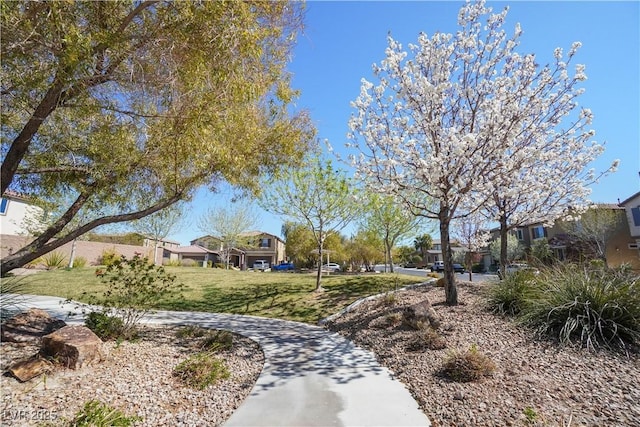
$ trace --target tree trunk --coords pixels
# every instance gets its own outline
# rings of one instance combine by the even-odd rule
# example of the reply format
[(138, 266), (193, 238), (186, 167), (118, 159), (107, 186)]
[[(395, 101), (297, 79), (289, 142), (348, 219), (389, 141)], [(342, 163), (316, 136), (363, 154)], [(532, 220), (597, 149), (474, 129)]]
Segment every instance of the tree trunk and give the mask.
[(68, 264), (68, 268), (72, 270), (73, 266), (75, 260), (77, 243), (77, 239), (74, 239), (72, 242), (71, 251)]
[(445, 286), (445, 291), (446, 305), (453, 306), (458, 304), (457, 293), (457, 289), (453, 267), (453, 260), (449, 232), (450, 221), (449, 214), (449, 208), (441, 206), (440, 217), (441, 250), (443, 255)]
[(317, 274), (316, 281), (316, 285), (315, 292), (320, 292), (322, 291), (321, 282), (322, 269), (323, 257), (323, 244), (321, 241), (318, 247), (319, 251), (319, 260)]
[(508, 264), (507, 253), (507, 236), (508, 230), (506, 220), (503, 216), (500, 220), (500, 264), (499, 268), (501, 277), (505, 277), (507, 262)]

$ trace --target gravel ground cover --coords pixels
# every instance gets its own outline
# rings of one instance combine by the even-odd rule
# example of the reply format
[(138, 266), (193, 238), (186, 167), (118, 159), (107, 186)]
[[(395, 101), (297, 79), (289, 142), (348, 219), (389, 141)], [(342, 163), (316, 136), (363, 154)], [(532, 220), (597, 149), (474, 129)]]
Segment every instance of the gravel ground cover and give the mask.
[[(40, 425), (44, 422), (53, 425), (63, 425), (63, 419), (72, 419), (77, 411), (89, 400), (95, 399), (121, 410), (127, 415), (137, 415), (143, 419), (137, 426), (190, 426), (221, 425), (248, 395), (262, 369), (264, 362), (263, 354), (256, 342), (235, 334), (232, 350), (219, 353), (231, 373), (230, 377), (202, 391), (183, 386), (172, 374), (174, 367), (197, 351), (195, 338), (177, 339), (176, 334), (177, 327), (145, 327), (139, 341), (118, 343), (110, 342), (103, 343), (103, 350), (108, 354), (107, 360), (97, 365), (76, 370), (59, 369), (47, 377), (23, 383), (7, 376), (0, 378), (1, 392), (0, 424), (4, 426), (21, 426)], [(3, 342), (1, 346), (3, 371), (15, 360), (32, 355), (39, 350), (36, 346)]]
[[(533, 339), (530, 332), (486, 311), (483, 306), (482, 284), (462, 283), (458, 287), (460, 305), (453, 307), (444, 306), (444, 290), (429, 285), (364, 303), (329, 324), (329, 328), (342, 334), (375, 353), (380, 363), (387, 367), (404, 383), (435, 426), (640, 426), (640, 361), (637, 353), (628, 356), (604, 351), (592, 352)], [(416, 332), (396, 322), (401, 308), (428, 298), (442, 319), (441, 333), (447, 344), (446, 349), (410, 351)], [(458, 383), (448, 381), (439, 374), (445, 359), (454, 351), (468, 351), (472, 345), (496, 363), (494, 375), (478, 382)]]

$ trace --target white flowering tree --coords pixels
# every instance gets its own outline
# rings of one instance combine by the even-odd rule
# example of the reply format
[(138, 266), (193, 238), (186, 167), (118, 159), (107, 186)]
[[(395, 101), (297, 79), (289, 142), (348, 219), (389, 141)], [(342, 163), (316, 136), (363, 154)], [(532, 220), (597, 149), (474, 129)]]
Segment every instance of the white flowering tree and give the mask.
[[(371, 189), (394, 194), (416, 214), (439, 220), (446, 282), (445, 293), (447, 305), (457, 304), (457, 293), (453, 271), (449, 228), (453, 218), (472, 214), (496, 201), (496, 194), (513, 194), (512, 187), (518, 180), (548, 182), (551, 174), (569, 190), (581, 192), (585, 182), (584, 168), (601, 150), (597, 143), (589, 143), (593, 133), (585, 129), (591, 120), (591, 112), (585, 109), (576, 114), (576, 98), (581, 92), (576, 83), (585, 79), (584, 66), (577, 65), (573, 76), (569, 77), (568, 62), (562, 61), (562, 51), (557, 49), (555, 65), (539, 67), (533, 54), (521, 55), (516, 51), (522, 31), (517, 24), (511, 37), (502, 29), (508, 10), (493, 14), (483, 1), (466, 3), (460, 10), (458, 17), (459, 30), (454, 34), (436, 33), (430, 37), (421, 32), (417, 44), (410, 44), (407, 51), (389, 35), (384, 60), (373, 68), (378, 85), (362, 79), (361, 94), (352, 104), (356, 110), (350, 121), (350, 145), (358, 151), (352, 158), (358, 174), (367, 180)], [(549, 164), (562, 175), (547, 173), (528, 174), (531, 157), (542, 156), (536, 165)], [(542, 195), (538, 204), (543, 206), (552, 199)], [(579, 45), (575, 43), (568, 55), (572, 57)], [(565, 118), (573, 119), (566, 127), (560, 126)], [(515, 193), (524, 193), (519, 186)]]

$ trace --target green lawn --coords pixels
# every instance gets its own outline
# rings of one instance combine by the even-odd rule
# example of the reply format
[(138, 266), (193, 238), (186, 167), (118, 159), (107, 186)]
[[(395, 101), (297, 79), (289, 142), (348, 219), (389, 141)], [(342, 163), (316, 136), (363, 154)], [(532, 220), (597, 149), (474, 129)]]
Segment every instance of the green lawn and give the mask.
[[(184, 301), (157, 301), (157, 309), (188, 311), (198, 311), (243, 314), (279, 318), (314, 323), (320, 319), (339, 311), (359, 298), (387, 291), (399, 287), (424, 281), (426, 278), (394, 274), (364, 274), (360, 275), (334, 274), (322, 278), (323, 293), (312, 292), (315, 288), (315, 274), (232, 271), (191, 267), (173, 267), (166, 270), (177, 276), (177, 280), (185, 285)], [(95, 274), (95, 268), (48, 271), (24, 277), (24, 293), (64, 297), (82, 301), (84, 292), (100, 294), (106, 289)]]

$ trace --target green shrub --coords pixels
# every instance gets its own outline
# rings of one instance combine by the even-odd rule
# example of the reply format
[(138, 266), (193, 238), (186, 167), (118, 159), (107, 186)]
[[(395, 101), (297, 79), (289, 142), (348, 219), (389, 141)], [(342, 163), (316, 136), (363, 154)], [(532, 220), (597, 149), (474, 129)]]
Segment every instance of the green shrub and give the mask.
[(82, 268), (86, 266), (87, 264), (87, 259), (83, 257), (78, 257), (74, 258), (73, 266), (71, 267), (76, 268)]
[(214, 384), (223, 379), (229, 378), (230, 374), (223, 360), (217, 358), (210, 352), (197, 353), (181, 363), (174, 368), (173, 375), (190, 387), (202, 390)]
[(215, 352), (227, 350), (231, 349), (233, 345), (233, 334), (227, 331), (210, 331), (204, 338), (202, 342), (201, 347), (203, 350), (207, 350), (211, 352)]
[(176, 338), (187, 338), (202, 337), (207, 335), (208, 330), (194, 325), (188, 325), (179, 329), (176, 333)]
[(130, 261), (123, 256), (104, 269), (99, 269), (95, 272), (107, 286), (107, 290), (100, 296), (94, 295), (84, 292), (85, 298), (88, 304), (101, 306), (105, 315), (119, 317), (123, 323), (121, 338), (131, 338), (135, 333), (135, 328), (137, 324), (151, 309), (158, 302), (167, 299), (177, 299), (182, 298), (181, 293), (183, 285), (175, 282), (176, 277), (166, 273), (163, 267), (157, 267), (150, 263), (147, 258), (143, 258), (137, 253)]
[(463, 353), (457, 352), (450, 353), (445, 362), (441, 371), (442, 375), (451, 380), (458, 382), (471, 382), (479, 380), (487, 376), (491, 376), (496, 368), (494, 362), (485, 355), (479, 352), (474, 344), (469, 350)]
[(176, 267), (181, 267), (182, 265), (181, 261), (177, 259), (173, 259), (169, 260), (163, 261), (163, 265), (165, 266)]
[(85, 403), (81, 410), (77, 412), (70, 425), (74, 427), (111, 427), (125, 427), (132, 426), (137, 422), (143, 419), (136, 416), (127, 416), (120, 410), (109, 406), (101, 402), (94, 400)]
[(101, 312), (90, 312), (85, 319), (85, 325), (95, 333), (99, 337), (104, 340), (116, 339), (123, 335), (124, 329), (124, 323), (122, 319), (114, 316), (110, 316)]
[(103, 265), (108, 267), (112, 265), (120, 259), (120, 258), (119, 254), (114, 250), (116, 249), (104, 249), (98, 261), (100, 265)]
[(539, 291), (534, 272), (523, 270), (508, 275), (501, 281), (491, 285), (487, 289), (486, 299), (488, 309), (495, 313), (503, 315), (514, 316), (520, 314), (524, 309), (528, 301), (535, 299)]
[(215, 263), (215, 268), (221, 269), (225, 269), (226, 267), (226, 265), (222, 263)]
[(542, 272), (536, 279), (541, 290), (535, 299), (531, 300), (522, 316), (522, 322), (534, 328), (540, 334), (556, 337), (561, 343), (576, 342), (589, 349), (600, 347), (626, 349), (629, 345), (640, 344), (640, 278), (626, 268), (610, 269), (597, 266), (560, 265)]
[(186, 267), (193, 267), (197, 265), (196, 261), (192, 259), (190, 259), (186, 258), (188, 259), (183, 259), (181, 262), (181, 266)]
[(66, 256), (58, 251), (54, 251), (42, 256), (42, 261), (47, 269), (51, 269), (62, 268), (65, 264)]

